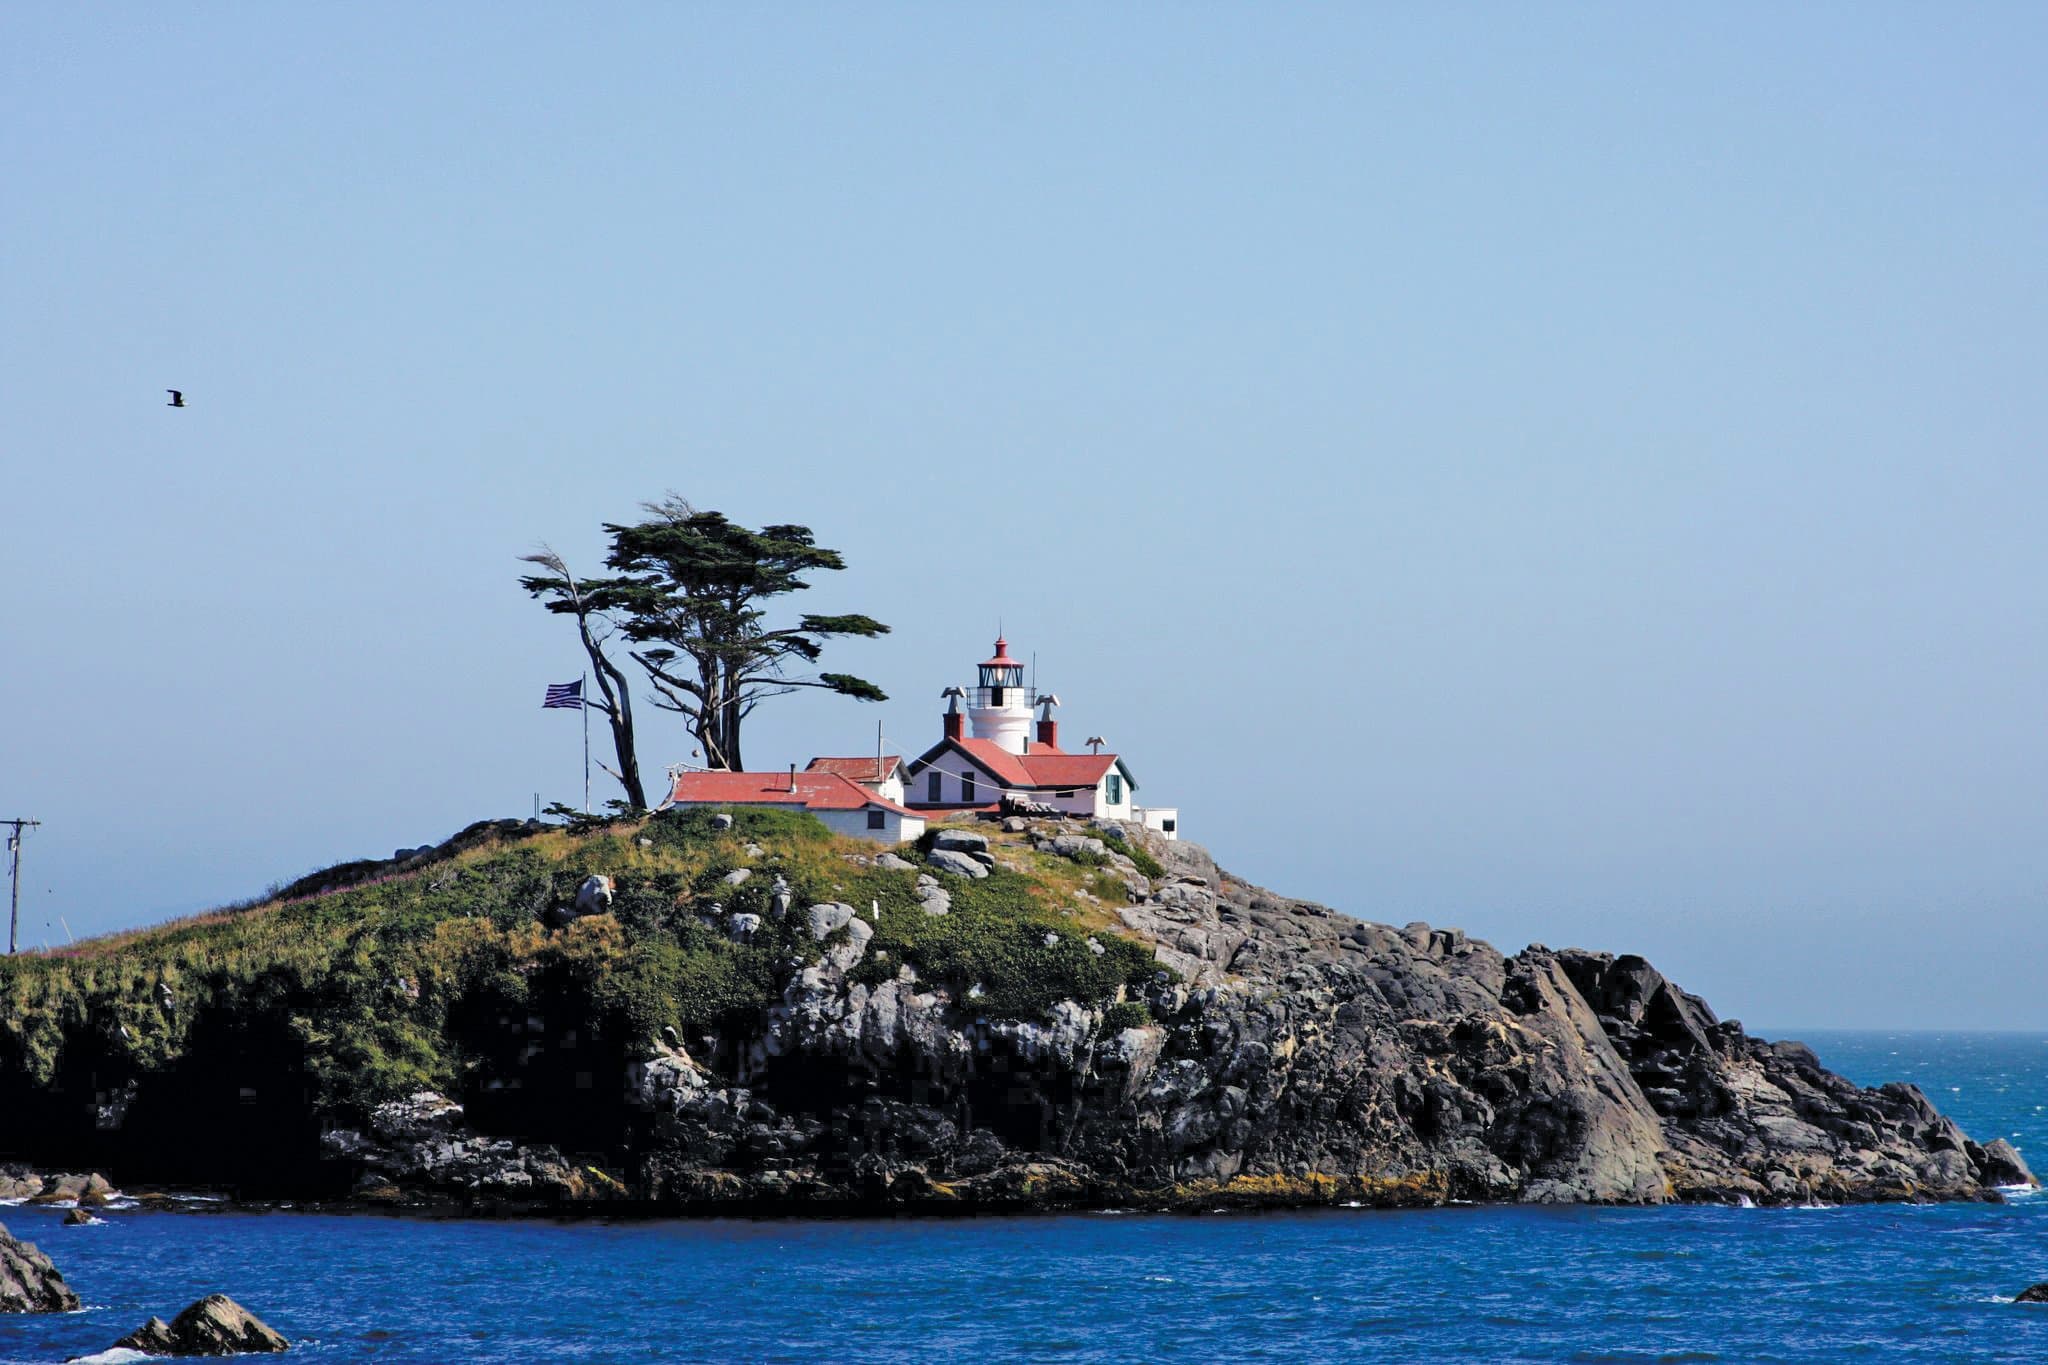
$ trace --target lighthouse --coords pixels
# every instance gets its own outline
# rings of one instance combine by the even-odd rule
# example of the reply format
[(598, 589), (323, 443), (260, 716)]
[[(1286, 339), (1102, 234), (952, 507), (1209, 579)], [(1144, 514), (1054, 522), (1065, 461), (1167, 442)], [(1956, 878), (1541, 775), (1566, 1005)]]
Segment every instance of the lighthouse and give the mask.
[(1009, 656), (1006, 639), (997, 638), (994, 656), (978, 666), (978, 684), (969, 691), (967, 712), (972, 738), (991, 741), (1006, 752), (1022, 755), (1027, 751), (1032, 725), (1033, 698), (1025, 684), (1024, 664)]

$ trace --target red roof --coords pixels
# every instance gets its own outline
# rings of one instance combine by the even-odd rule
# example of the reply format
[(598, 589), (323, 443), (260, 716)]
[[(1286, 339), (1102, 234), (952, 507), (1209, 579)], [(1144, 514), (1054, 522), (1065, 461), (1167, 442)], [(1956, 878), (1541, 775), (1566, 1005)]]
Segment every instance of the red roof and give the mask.
[(919, 818), (918, 813), (885, 798), (834, 772), (797, 773), (793, 787), (789, 773), (711, 771), (678, 773), (669, 797), (672, 804), (793, 805), (809, 810), (858, 810), (872, 806)]
[(805, 771), (812, 773), (833, 773), (858, 783), (877, 782), (897, 773), (903, 761), (899, 755), (889, 755), (881, 761), (881, 776), (877, 777), (877, 760), (873, 757), (813, 757)]
[(1019, 758), (1038, 786), (1094, 786), (1117, 761), (1117, 755), (1109, 753), (1076, 754), (1031, 752)]
[[(1042, 750), (1021, 755), (1013, 754), (991, 740), (970, 738), (945, 742), (939, 747), (956, 747), (1006, 786), (1019, 788), (1092, 787), (1119, 761), (1115, 753), (1072, 754)], [(927, 754), (919, 763), (924, 764), (933, 755)]]

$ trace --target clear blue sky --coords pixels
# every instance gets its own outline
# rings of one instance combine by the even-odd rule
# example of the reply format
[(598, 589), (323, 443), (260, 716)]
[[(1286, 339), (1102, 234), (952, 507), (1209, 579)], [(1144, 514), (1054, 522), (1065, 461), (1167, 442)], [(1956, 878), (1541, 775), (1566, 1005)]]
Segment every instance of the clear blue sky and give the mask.
[[(1370, 918), (1458, 925), (1496, 941), (1639, 950), (1726, 1013), (1764, 1024), (2048, 1027), (2048, 730), (2048, 232), (2048, 11), (2038, 6), (11, 6), (0, 19), (0, 582), (0, 816), (35, 815), (23, 909), (29, 942), (154, 920), (579, 791), (578, 724), (539, 695), (580, 668), (569, 633), (516, 590), (517, 557), (543, 538), (594, 566), (603, 522), (670, 490), (749, 522), (804, 521), (851, 563), (806, 606), (871, 612), (897, 631), (827, 656), (893, 693), (885, 708), (809, 697), (762, 713), (747, 742), (757, 767), (868, 746), (878, 715), (913, 752), (937, 733), (938, 692), (986, 652), (999, 613), (1080, 735), (1102, 733), (1227, 867)], [(650, 717), (642, 757), (657, 770), (689, 745)]]

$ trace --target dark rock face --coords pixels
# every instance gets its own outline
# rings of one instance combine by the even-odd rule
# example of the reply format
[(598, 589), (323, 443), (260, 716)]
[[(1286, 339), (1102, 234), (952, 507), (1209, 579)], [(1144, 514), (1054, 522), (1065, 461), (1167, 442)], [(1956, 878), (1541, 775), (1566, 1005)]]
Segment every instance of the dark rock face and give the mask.
[(463, 1107), (434, 1092), (421, 1092), (406, 1099), (379, 1105), (366, 1130), (332, 1130), (323, 1135), (322, 1146), (329, 1159), (353, 1163), (357, 1171), (355, 1196), (375, 1203), (402, 1200), (405, 1190), (458, 1192), (467, 1197), (529, 1202), (558, 1202), (588, 1197), (588, 1182), (551, 1147), (529, 1147), (504, 1138), (480, 1137), (466, 1128)]
[(114, 1347), (141, 1351), (153, 1355), (216, 1357), (242, 1353), (281, 1352), (289, 1349), (287, 1340), (225, 1295), (213, 1294), (193, 1304), (168, 1324), (154, 1317), (136, 1331), (114, 1343)]
[[(903, 968), (878, 981), (860, 938), (789, 974), (776, 1007), (711, 1039), (657, 1041), (622, 1080), (642, 1125), (605, 1158), (618, 1177), (503, 1138), (478, 1140), (440, 1097), (415, 1098), (441, 1116), (426, 1128), (382, 1111), (373, 1131), (330, 1135), (330, 1152), (385, 1189), (563, 1198), (626, 1197), (661, 1208), (855, 1206), (968, 1207), (1065, 1204), (1439, 1203), (1450, 1199), (1653, 1203), (1673, 1200), (1782, 1202), (1977, 1198), (2032, 1177), (2008, 1144), (1973, 1145), (1908, 1084), (1864, 1090), (1823, 1069), (1805, 1046), (1753, 1039), (1639, 958), (1533, 946), (1512, 958), (1455, 930), (1373, 924), (1253, 888), (1220, 872), (1200, 847), (1125, 828), (1164, 869), (1152, 880), (1108, 845), (1104, 854), (1136, 898), (1115, 913), (1177, 973), (1116, 1014), (1062, 1001), (1040, 1022), (986, 1018), (974, 1003)], [(1012, 833), (1027, 847), (1092, 837), (1074, 823), (1034, 819)]]
[(80, 1309), (80, 1301), (49, 1258), (32, 1244), (19, 1241), (0, 1225), (0, 1313), (51, 1312), (68, 1312)]
[(2030, 1171), (2016, 1150), (2002, 1137), (1980, 1147), (1974, 1143), (1966, 1143), (1966, 1151), (1984, 1183), (1992, 1186), (2017, 1187), (2030, 1186), (2036, 1183)]
[(2033, 1285), (2022, 1291), (2016, 1296), (2015, 1301), (2022, 1303), (2048, 1303), (2048, 1282), (2041, 1282)]

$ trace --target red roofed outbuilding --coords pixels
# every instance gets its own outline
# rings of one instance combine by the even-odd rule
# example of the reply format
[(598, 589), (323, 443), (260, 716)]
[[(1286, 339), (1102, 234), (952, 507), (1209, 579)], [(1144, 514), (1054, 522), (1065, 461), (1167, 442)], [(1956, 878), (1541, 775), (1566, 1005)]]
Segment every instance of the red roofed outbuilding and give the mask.
[(670, 795), (661, 808), (771, 806), (804, 810), (838, 833), (894, 844), (915, 840), (923, 834), (926, 822), (921, 814), (834, 771), (768, 773), (716, 771), (682, 771), (675, 776)]
[(892, 801), (902, 803), (905, 795), (902, 777), (904, 763), (900, 756), (890, 755), (884, 757), (814, 757), (805, 770), (810, 773), (829, 772), (842, 776)]

